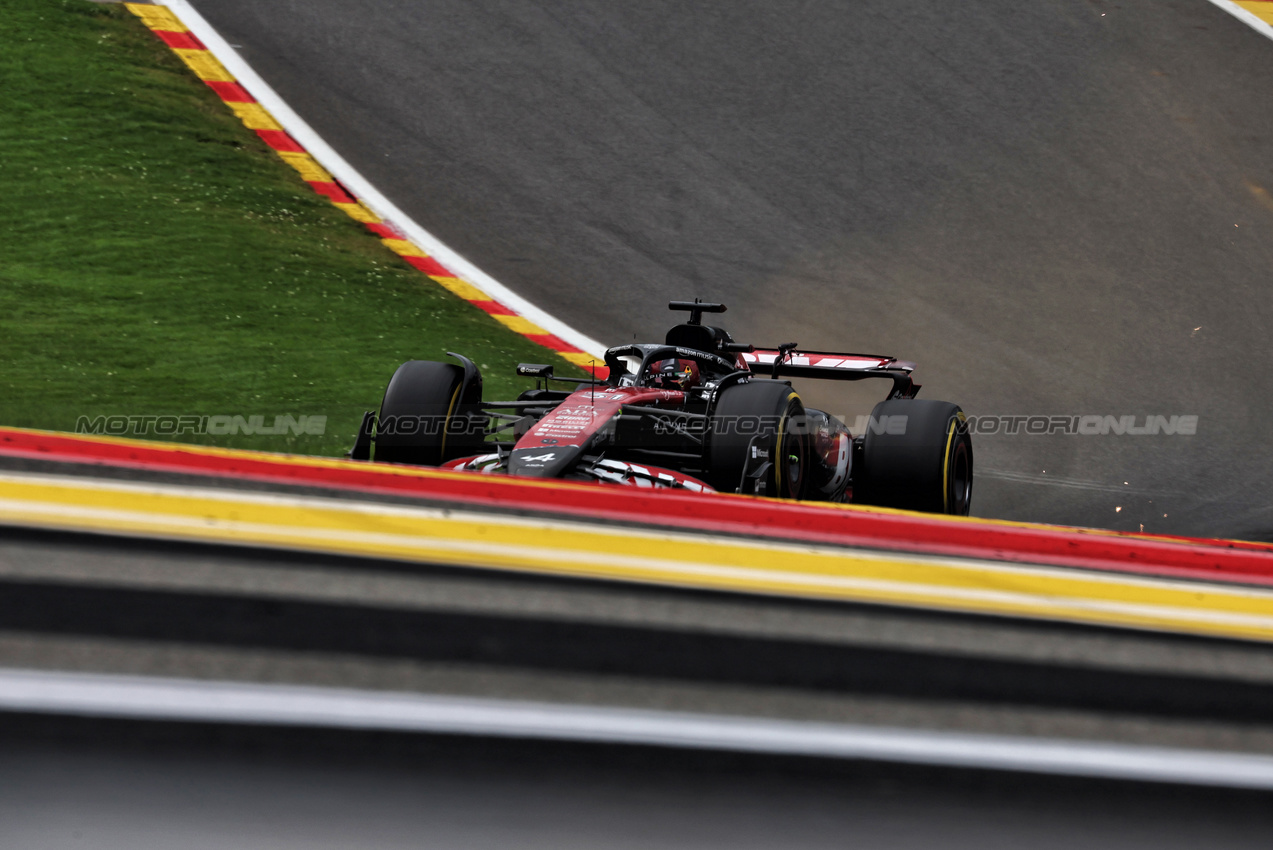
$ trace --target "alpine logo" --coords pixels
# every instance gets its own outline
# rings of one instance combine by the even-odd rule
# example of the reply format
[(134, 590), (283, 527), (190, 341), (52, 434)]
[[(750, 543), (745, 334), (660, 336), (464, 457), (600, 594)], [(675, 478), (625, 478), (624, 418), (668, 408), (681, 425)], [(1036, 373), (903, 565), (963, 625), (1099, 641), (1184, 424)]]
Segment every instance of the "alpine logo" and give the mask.
[(549, 462), (555, 459), (555, 453), (547, 453), (542, 455), (518, 458), (524, 463)]

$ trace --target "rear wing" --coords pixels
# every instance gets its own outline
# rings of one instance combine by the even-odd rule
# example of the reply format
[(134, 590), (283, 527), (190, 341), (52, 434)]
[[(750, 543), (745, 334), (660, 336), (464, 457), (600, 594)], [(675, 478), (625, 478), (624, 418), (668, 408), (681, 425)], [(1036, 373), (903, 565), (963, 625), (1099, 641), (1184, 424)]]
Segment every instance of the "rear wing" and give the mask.
[(758, 349), (748, 352), (740, 352), (740, 356), (752, 371), (761, 374), (767, 371), (772, 378), (783, 376), (802, 378), (856, 381), (871, 378), (890, 378), (895, 383), (890, 398), (913, 398), (920, 388), (911, 379), (910, 374), (916, 367), (915, 363), (885, 356), (805, 351), (800, 351), (783, 345), (779, 350)]

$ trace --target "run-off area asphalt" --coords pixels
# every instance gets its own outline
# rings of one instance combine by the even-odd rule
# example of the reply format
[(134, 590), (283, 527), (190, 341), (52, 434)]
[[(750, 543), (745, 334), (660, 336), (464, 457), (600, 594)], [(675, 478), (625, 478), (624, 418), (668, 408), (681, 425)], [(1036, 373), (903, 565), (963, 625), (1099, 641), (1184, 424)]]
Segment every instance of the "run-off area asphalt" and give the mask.
[(0, 739), (0, 843), (29, 850), (75, 847), (138, 850), (179, 846), (191, 850), (252, 847), (363, 848), (451, 847), (456, 848), (772, 848), (776, 847), (949, 848), (1118, 848), (1122, 850), (1265, 847), (1270, 823), (1267, 795), (1167, 786), (1141, 786), (862, 764), (839, 765), (639, 749), (587, 748), (517, 742), (218, 728), (23, 719), (7, 724), (12, 733)]
[[(604, 342), (659, 337), (672, 320), (663, 302), (693, 295), (727, 301), (734, 336), (766, 345), (793, 340), (812, 348), (881, 352), (919, 361), (923, 397), (953, 399), (974, 416), (1068, 415), (1199, 416), (1196, 435), (979, 435), (975, 514), (1170, 533), (1257, 537), (1273, 534), (1267, 338), (1273, 306), (1266, 287), (1273, 264), (1273, 118), (1261, 95), (1273, 86), (1273, 44), (1204, 0), (1074, 0), (820, 4), (789, 2), (682, 3), (378, 2), (195, 0), (196, 7), (329, 142), (416, 220), (513, 290)], [(876, 392), (803, 383), (806, 399), (852, 417), (868, 412)], [(425, 340), (418, 357), (438, 355)]]
[[(1273, 752), (1273, 668), (1267, 646), (985, 618), (937, 617), (919, 612), (704, 594), (352, 559), (11, 530), (0, 538), (0, 667), (19, 669), (376, 691), (850, 724), (1059, 741), (1121, 743), (1223, 755)], [(289, 846), (762, 847), (784, 846), (943, 847), (1263, 847), (1273, 823), (1268, 793), (872, 763), (474, 738), (46, 717), (0, 712), (0, 846), (105, 848)]]

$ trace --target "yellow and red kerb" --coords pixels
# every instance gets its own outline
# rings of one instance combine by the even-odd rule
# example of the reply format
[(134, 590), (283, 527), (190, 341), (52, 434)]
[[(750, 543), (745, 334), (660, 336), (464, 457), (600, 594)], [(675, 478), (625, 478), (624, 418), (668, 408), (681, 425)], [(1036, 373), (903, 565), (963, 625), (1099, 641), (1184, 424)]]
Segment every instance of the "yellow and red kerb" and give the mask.
[(559, 338), (454, 274), (436, 259), (414, 244), (393, 224), (382, 219), (323, 168), (230, 73), (169, 8), (129, 2), (126, 7), (172, 50), (198, 78), (211, 87), (233, 112), (289, 165), (318, 193), (381, 239), (384, 245), (434, 282), (483, 311), (514, 332), (554, 352), (575, 365), (602, 372), (594, 356)]

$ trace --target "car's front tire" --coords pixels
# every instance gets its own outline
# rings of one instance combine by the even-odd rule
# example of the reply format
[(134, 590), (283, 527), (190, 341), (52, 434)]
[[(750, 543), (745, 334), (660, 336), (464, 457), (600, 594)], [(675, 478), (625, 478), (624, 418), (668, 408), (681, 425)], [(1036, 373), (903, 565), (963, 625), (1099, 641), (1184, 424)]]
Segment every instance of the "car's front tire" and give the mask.
[[(755, 493), (786, 498), (800, 499), (805, 495), (809, 452), (807, 430), (804, 426), (804, 409), (799, 396), (787, 382), (760, 380), (729, 385), (719, 393), (712, 416), (708, 455), (710, 467), (708, 481), (717, 491)], [(747, 472), (767, 460), (772, 465), (762, 479), (747, 480)], [(753, 449), (759, 455), (752, 458)]]
[(480, 423), (465, 412), (462, 398), (464, 370), (456, 365), (431, 361), (407, 361), (396, 370), (385, 392), (380, 411), (375, 442), (375, 461), (433, 466), (478, 452), (481, 444)]

